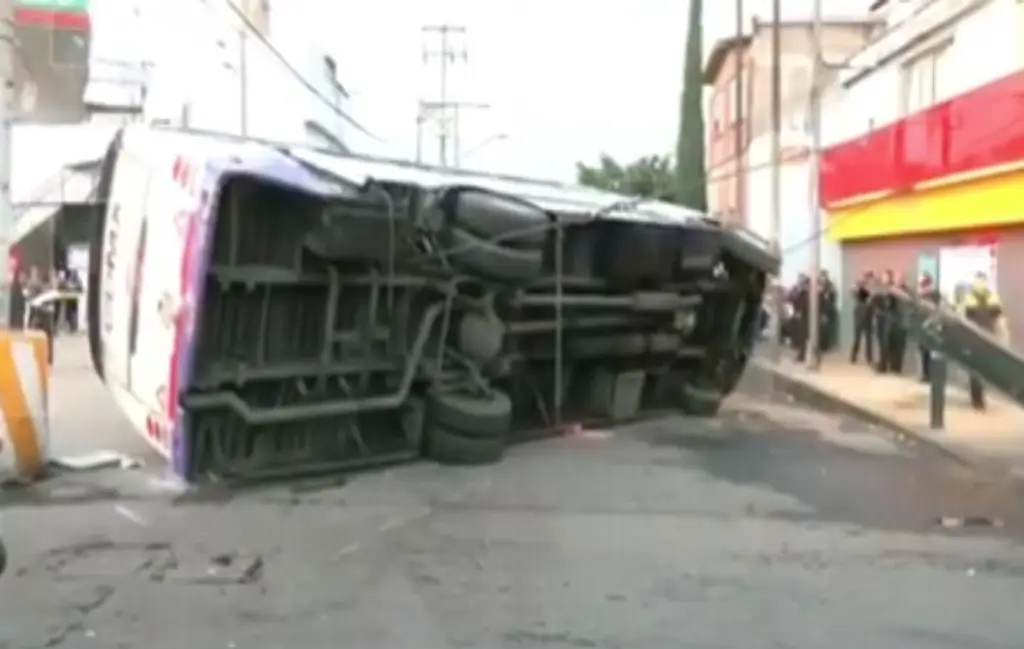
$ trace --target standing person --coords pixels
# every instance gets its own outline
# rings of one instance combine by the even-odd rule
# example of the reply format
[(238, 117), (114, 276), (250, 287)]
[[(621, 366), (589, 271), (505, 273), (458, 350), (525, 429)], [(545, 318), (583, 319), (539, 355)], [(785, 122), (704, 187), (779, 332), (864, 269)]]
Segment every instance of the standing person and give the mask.
[(853, 287), (852, 295), (854, 303), (853, 318), (853, 343), (850, 356), (850, 362), (854, 364), (858, 362), (862, 342), (864, 346), (866, 362), (870, 365), (874, 365), (874, 316), (872, 308), (872, 292), (875, 279), (873, 271), (865, 272)]
[[(942, 298), (931, 274), (926, 271), (920, 276), (918, 290), (918, 298), (933, 305), (937, 306)], [(918, 344), (920, 364), (920, 378), (922, 382), (930, 382), (931, 353), (924, 345)]]
[(14, 275), (11, 287), (11, 308), (9, 316), (11, 329), (19, 330), (24, 329), (26, 305), (24, 290), (28, 279), (27, 274), (23, 271), (18, 271)]
[(79, 314), (80, 302), (83, 297), (84, 286), (77, 269), (71, 269), (67, 272), (62, 290), (70, 294), (74, 295), (74, 298), (67, 300), (65, 310), (68, 328), (71, 334), (78, 333), (79, 325)]
[(43, 279), (39, 268), (33, 265), (29, 267), (28, 272), (21, 285), (22, 301), (24, 306), (20, 326), (30, 328), (33, 316), (31, 303), (33, 299), (46, 290), (43, 284)]
[(792, 328), (793, 342), (796, 352), (796, 362), (805, 362), (809, 335), (810, 280), (806, 275), (801, 274), (796, 285), (790, 295), (790, 302), (793, 309)]
[[(998, 336), (1005, 344), (1009, 344), (1008, 324), (998, 294), (989, 287), (986, 273), (979, 272), (975, 277), (973, 285), (963, 298), (962, 309), (964, 316), (981, 328)], [(984, 410), (986, 406), (984, 392), (984, 386), (980, 380), (972, 373), (969, 380), (969, 389), (972, 408), (979, 410)]]
[(836, 289), (827, 271), (822, 269), (819, 278), (820, 312), (821, 328), (819, 338), (822, 350), (827, 353), (834, 348), (837, 336), (838, 304), (838, 298)]
[(894, 360), (893, 347), (893, 317), (895, 309), (895, 298), (891, 295), (895, 285), (894, 272), (888, 269), (882, 273), (881, 282), (876, 285), (871, 297), (871, 309), (874, 316), (874, 328), (878, 351), (878, 361), (875, 368), (878, 373), (888, 373), (894, 369), (892, 365)]
[(47, 336), (49, 364), (53, 364), (54, 349), (53, 344), (55, 321), (55, 315), (52, 302), (41, 306), (31, 306), (32, 300), (50, 290), (49, 282), (51, 278), (42, 274), (37, 267), (33, 266), (30, 270), (30, 278), (25, 292), (26, 300), (29, 305), (27, 314), (28, 328), (44, 332)]
[[(900, 300), (894, 297), (892, 300), (891, 329), (892, 359), (890, 365), (891, 371), (902, 375), (905, 362), (907, 348), (908, 328), (904, 306)], [(905, 274), (901, 273), (895, 285), (895, 289), (908, 296), (912, 293)]]
[[(66, 308), (63, 299), (58, 299), (54, 301), (54, 335), (59, 334), (62, 326), (66, 324)], [(66, 272), (61, 269), (57, 269), (52, 272), (49, 289), (59, 293), (63, 291), (66, 281)]]

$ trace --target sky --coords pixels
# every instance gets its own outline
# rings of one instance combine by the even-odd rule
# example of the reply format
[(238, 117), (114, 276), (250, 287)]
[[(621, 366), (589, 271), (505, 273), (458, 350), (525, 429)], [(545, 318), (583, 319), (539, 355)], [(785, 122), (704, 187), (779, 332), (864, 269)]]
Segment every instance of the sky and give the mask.
[[(339, 79), (353, 95), (345, 109), (380, 139), (373, 142), (349, 129), (344, 139), (358, 152), (413, 159), (417, 149), (417, 102), (440, 100), (440, 70), (436, 60), (424, 62), (424, 50), (437, 50), (439, 39), (422, 34), (423, 25), (447, 23), (465, 27), (465, 36), (452, 38), (456, 47), (465, 49), (468, 59), (451, 63), (448, 100), (485, 103), (491, 108), (461, 112), (459, 148), (462, 166), (494, 172), (573, 181), (577, 161), (595, 162), (603, 152), (623, 161), (649, 155), (675, 152), (688, 7), (686, 0), (555, 0), (487, 0), (377, 0), (357, 3), (334, 0), (271, 0), (273, 41), (280, 52), (308, 52), (311, 41), (336, 59)], [(91, 0), (95, 17), (96, 49), (106, 43), (118, 51), (93, 55), (121, 59), (128, 48), (158, 61), (196, 55), (199, 41), (215, 39), (200, 27), (227, 0)], [(715, 41), (735, 33), (736, 1), (705, 0), (705, 52)], [(422, 142), (425, 162), (438, 162), (438, 122), (425, 124)], [(870, 0), (822, 0), (825, 15), (851, 15), (851, 3), (865, 11)], [(810, 17), (813, 0), (783, 0), (784, 18)], [(770, 18), (771, 0), (743, 0), (747, 25), (753, 16)], [(226, 64), (207, 61), (204, 53), (201, 67)], [(297, 80), (294, 93), (309, 93)], [(118, 34), (116, 38), (99, 38), (101, 32)], [(149, 20), (139, 22), (140, 10)]]
[[(348, 11), (350, 4), (318, 0), (286, 0), (296, 11), (303, 2), (323, 7), (325, 15), (338, 12), (337, 20), (317, 20), (313, 34), (337, 59), (340, 78), (353, 94), (351, 109), (364, 125), (387, 141), (383, 152), (404, 157), (414, 157), (416, 146), (415, 116), (418, 99), (438, 100), (441, 75), (436, 61), (424, 64), (423, 48), (437, 49), (437, 38), (430, 42), (421, 32), (422, 25), (448, 23), (466, 27), (466, 35), (456, 42), (465, 46), (469, 60), (450, 65), (450, 100), (489, 103), (491, 109), (468, 111), (460, 121), (464, 167), (572, 181), (577, 161), (595, 161), (603, 151), (620, 160), (674, 152), (688, 6), (680, 0), (639, 0), (599, 2), (584, 0), (532, 0), (473, 2), (466, 0), (381, 0), (358, 4), (358, 11)], [(718, 38), (734, 34), (736, 3), (705, 0), (705, 51)], [(813, 0), (784, 0), (784, 17), (810, 16)], [(424, 129), (425, 160), (437, 161), (437, 128), (431, 124)], [(770, 18), (771, 0), (744, 0), (744, 14)], [(823, 0), (824, 13), (850, 15), (850, 1)], [(855, 0), (865, 11), (869, 0)]]

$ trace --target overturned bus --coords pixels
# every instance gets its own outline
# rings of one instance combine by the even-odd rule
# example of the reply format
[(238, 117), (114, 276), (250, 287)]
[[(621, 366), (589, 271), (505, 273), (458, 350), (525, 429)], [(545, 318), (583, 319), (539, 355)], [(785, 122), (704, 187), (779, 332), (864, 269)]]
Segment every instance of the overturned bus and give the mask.
[(444, 463), (477, 464), (497, 461), (518, 436), (587, 420), (619, 421), (669, 409), (711, 417), (739, 380), (757, 336), (766, 279), (779, 265), (765, 242), (680, 207), (567, 185), (433, 168), (211, 135), (132, 125), (120, 133), (104, 161), (99, 193), (106, 207), (94, 224), (87, 309), (93, 366), (133, 425), (186, 480), (245, 479), (349, 469), (423, 457)]

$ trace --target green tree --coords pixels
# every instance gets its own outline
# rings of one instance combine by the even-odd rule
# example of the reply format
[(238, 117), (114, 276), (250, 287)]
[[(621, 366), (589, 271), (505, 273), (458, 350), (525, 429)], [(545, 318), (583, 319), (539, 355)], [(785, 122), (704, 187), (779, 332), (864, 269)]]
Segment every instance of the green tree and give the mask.
[(609, 155), (602, 154), (597, 164), (592, 166), (577, 162), (577, 180), (579, 184), (629, 195), (669, 201), (673, 201), (675, 197), (674, 168), (670, 156), (651, 155), (640, 158), (626, 165), (622, 165)]
[(675, 197), (680, 204), (705, 212), (707, 211), (707, 175), (705, 165), (705, 134), (703, 110), (702, 45), (702, 0), (690, 0), (680, 110), (680, 123), (676, 150)]

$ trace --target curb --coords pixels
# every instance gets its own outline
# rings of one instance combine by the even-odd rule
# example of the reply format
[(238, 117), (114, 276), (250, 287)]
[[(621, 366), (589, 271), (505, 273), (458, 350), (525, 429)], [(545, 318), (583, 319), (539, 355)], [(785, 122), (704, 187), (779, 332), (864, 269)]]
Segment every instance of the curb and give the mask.
[(935, 437), (943, 433), (933, 434), (907, 426), (891, 418), (864, 407), (769, 366), (762, 360), (753, 360), (749, 365), (749, 372), (756, 373), (758, 380), (767, 381), (774, 396), (783, 395), (802, 405), (828, 413), (853, 417), (879, 429), (892, 436), (908, 438), (916, 444), (926, 447), (961, 465), (974, 468), (996, 469), (1009, 474), (1009, 467), (1002, 463), (984, 458), (978, 455), (946, 443)]

